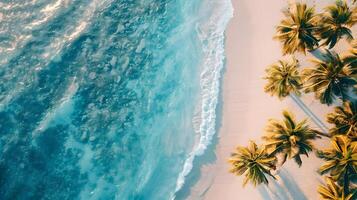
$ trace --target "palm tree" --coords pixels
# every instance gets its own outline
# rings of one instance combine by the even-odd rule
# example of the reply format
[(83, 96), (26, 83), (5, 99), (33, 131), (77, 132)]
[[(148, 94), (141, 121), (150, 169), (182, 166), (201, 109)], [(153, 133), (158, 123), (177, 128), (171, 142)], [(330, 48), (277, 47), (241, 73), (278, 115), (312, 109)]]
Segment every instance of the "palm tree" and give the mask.
[(353, 194), (349, 194), (345, 195), (345, 194), (342, 187), (341, 187), (334, 182), (332, 178), (326, 178), (326, 185), (320, 185), (318, 189), (321, 199), (326, 200), (352, 200)]
[(265, 78), (268, 82), (265, 87), (265, 92), (278, 96), (280, 100), (281, 99), (287, 96), (292, 92), (298, 95), (300, 95), (299, 91), (302, 87), (302, 82), (300, 74), (299, 76), (298, 68), (299, 64), (297, 59), (294, 58), (288, 61), (286, 60), (280, 60), (266, 69), (267, 76)]
[(334, 112), (330, 113), (327, 115), (327, 119), (328, 123), (334, 124), (334, 127), (330, 129), (330, 134), (333, 135), (346, 135), (352, 139), (357, 139), (357, 105), (356, 103), (348, 102), (344, 102), (343, 106), (339, 106), (335, 107)]
[(317, 138), (317, 131), (310, 129), (307, 123), (307, 119), (300, 122), (296, 122), (292, 114), (286, 111), (283, 111), (283, 115), (284, 117), (283, 121), (274, 120), (270, 120), (267, 129), (267, 134), (263, 138), (266, 142), (265, 146), (270, 153), (274, 155), (280, 153), (283, 155), (283, 164), (286, 160), (286, 158), (293, 158), (300, 167), (302, 163), (300, 156), (303, 154), (307, 156), (309, 152), (313, 151), (313, 146), (311, 141)]
[(310, 7), (308, 8), (306, 4), (298, 3), (290, 9), (284, 13), (285, 17), (276, 28), (277, 32), (276, 36), (274, 38), (280, 41), (283, 45), (283, 54), (291, 54), (295, 52), (301, 52), (306, 53), (306, 50), (311, 50), (318, 45), (318, 40), (314, 35), (317, 28), (318, 18), (315, 14), (314, 8)]
[(295, 58), (288, 60), (280, 60), (276, 63), (273, 64), (265, 70), (267, 75), (263, 78), (268, 81), (265, 87), (265, 91), (273, 96), (273, 95), (277, 96), (281, 99), (289, 95), (293, 100), (314, 122), (323, 132), (327, 133), (328, 129), (320, 119), (303, 103), (299, 97), (301, 92), (299, 91), (302, 87), (302, 79), (298, 71), (299, 63)]
[(348, 91), (356, 84), (356, 80), (351, 77), (352, 72), (351, 68), (347, 65), (340, 59), (339, 55), (333, 52), (327, 51), (325, 52), (323, 60), (312, 60), (315, 66), (311, 68), (303, 69), (303, 75), (305, 79), (305, 92), (315, 92), (316, 98), (320, 99), (320, 103), (331, 105), (337, 97), (343, 100), (347, 100), (349, 98)]
[(338, 135), (331, 140), (332, 148), (325, 150), (317, 151), (317, 156), (327, 161), (320, 167), (319, 172), (323, 174), (329, 173), (331, 177), (334, 181), (337, 181), (342, 184), (346, 195), (349, 191), (350, 178), (355, 175), (356, 175), (357, 171), (357, 141), (353, 141), (346, 136), (342, 135)]
[(324, 45), (329, 45), (329, 49), (333, 48), (340, 38), (345, 37), (350, 41), (353, 39), (352, 33), (350, 29), (356, 22), (356, 15), (349, 7), (345, 1), (336, 1), (336, 3), (325, 8), (325, 12), (321, 15), (321, 28), (318, 32), (321, 38), (321, 39), (325, 40)]
[(267, 152), (263, 147), (258, 147), (255, 143), (251, 141), (248, 147), (237, 147), (236, 152), (232, 153), (231, 157), (229, 161), (232, 165), (230, 172), (240, 176), (245, 174), (245, 178), (243, 184), (246, 185), (249, 181), (255, 186), (262, 183), (268, 184), (268, 180), (266, 175), (272, 176), (270, 177), (276, 178), (271, 174), (270, 170), (274, 170), (276, 162), (276, 157), (269, 154)]

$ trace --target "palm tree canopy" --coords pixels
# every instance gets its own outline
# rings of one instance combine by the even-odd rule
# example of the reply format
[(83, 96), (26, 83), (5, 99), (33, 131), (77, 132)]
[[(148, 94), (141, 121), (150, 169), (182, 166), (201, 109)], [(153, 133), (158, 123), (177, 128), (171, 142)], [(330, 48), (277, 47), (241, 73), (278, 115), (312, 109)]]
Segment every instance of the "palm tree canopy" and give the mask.
[(268, 82), (265, 87), (265, 92), (272, 94), (270, 95), (275, 95), (281, 98), (288, 96), (292, 92), (299, 95), (300, 93), (299, 91), (302, 87), (302, 81), (298, 71), (298, 61), (294, 58), (290, 60), (280, 60), (266, 69), (266, 74), (267, 74), (265, 78)]
[(292, 114), (286, 111), (283, 111), (284, 118), (282, 121), (274, 120), (270, 120), (268, 125), (266, 134), (263, 138), (266, 142), (266, 148), (273, 154), (281, 153), (284, 155), (284, 159), (283, 164), (287, 158), (293, 158), (300, 167), (302, 163), (300, 155), (303, 154), (307, 156), (309, 152), (313, 150), (312, 140), (318, 138), (315, 130), (310, 129), (308, 125), (306, 119), (300, 122), (296, 122)]
[(351, 67), (342, 61), (339, 55), (335, 53), (330, 51), (326, 51), (323, 60), (312, 60), (315, 66), (311, 68), (304, 69), (302, 74), (304, 78), (305, 86), (305, 92), (315, 92), (316, 98), (320, 99), (320, 102), (328, 105), (332, 104), (334, 100), (341, 97), (345, 101), (348, 97), (348, 93), (349, 89), (356, 85), (357, 82), (350, 76), (352, 73)]
[(352, 200), (353, 194), (349, 194), (345, 195), (342, 187), (338, 185), (334, 182), (332, 178), (326, 178), (325, 181), (326, 181), (326, 185), (320, 185), (318, 189), (321, 199), (326, 200)]
[(353, 39), (352, 33), (350, 29), (356, 22), (356, 14), (350, 8), (345, 1), (336, 1), (336, 3), (325, 8), (325, 12), (321, 16), (321, 28), (318, 32), (321, 38), (325, 40), (324, 44), (329, 46), (329, 48), (333, 48), (340, 38), (345, 37), (350, 41)]
[(346, 175), (351, 176), (355, 175), (357, 172), (357, 141), (353, 141), (346, 136), (342, 135), (338, 135), (331, 140), (332, 148), (325, 150), (317, 151), (317, 156), (327, 161), (320, 167), (319, 172), (323, 174), (329, 173), (334, 181), (338, 181), (342, 182)]
[(327, 117), (327, 122), (332, 124), (335, 126), (334, 127), (330, 129), (330, 134), (333, 135), (346, 135), (352, 139), (352, 140), (356, 140), (357, 138), (357, 103), (348, 102), (344, 102), (343, 106), (339, 106), (335, 107), (334, 112), (328, 114)]
[(307, 5), (302, 3), (298, 3), (289, 10), (285, 12), (284, 11), (285, 17), (276, 28), (277, 33), (274, 38), (282, 42), (283, 48), (283, 54), (291, 54), (295, 52), (301, 52), (305, 53), (307, 50), (311, 50), (318, 45), (318, 40), (314, 35), (317, 29), (318, 18), (315, 14), (314, 8), (310, 7), (307, 7)]
[(270, 171), (271, 169), (275, 169), (276, 157), (269, 154), (267, 152), (263, 147), (258, 147), (255, 143), (251, 141), (248, 147), (237, 147), (235, 152), (233, 152), (229, 161), (232, 165), (230, 172), (240, 176), (245, 174), (245, 178), (243, 184), (245, 186), (247, 182), (251, 182), (255, 186), (262, 183), (268, 184), (267, 174), (268, 175), (274, 178)]

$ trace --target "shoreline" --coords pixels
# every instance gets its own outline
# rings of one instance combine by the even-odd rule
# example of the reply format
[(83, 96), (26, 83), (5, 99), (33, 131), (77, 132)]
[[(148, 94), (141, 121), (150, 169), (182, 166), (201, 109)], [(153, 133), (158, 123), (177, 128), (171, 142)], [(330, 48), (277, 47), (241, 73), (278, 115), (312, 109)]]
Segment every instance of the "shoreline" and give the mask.
[[(312, 152), (309, 158), (303, 157), (303, 164), (300, 169), (293, 161), (287, 161), (280, 173), (280, 177), (277, 182), (271, 181), (270, 187), (262, 186), (255, 188), (249, 184), (243, 188), (242, 183), (243, 178), (228, 173), (230, 166), (227, 161), (231, 153), (237, 145), (247, 146), (249, 140), (255, 140), (260, 143), (260, 139), (264, 132), (267, 121), (272, 118), (281, 119), (281, 114), (284, 109), (291, 111), (299, 121), (308, 117), (289, 97), (281, 101), (277, 97), (272, 97), (264, 92), (265, 79), (263, 80), (267, 66), (283, 58), (279, 41), (274, 41), (275, 27), (283, 17), (282, 9), (287, 7), (291, 1), (279, 0), (272, 2), (253, 2), (248, 0), (236, 1), (232, 0), (234, 11), (234, 16), (229, 23), (225, 33), (226, 64), (223, 79), (221, 126), (217, 133), (217, 144), (210, 146), (214, 152), (215, 161), (205, 164), (201, 167), (199, 180), (190, 190), (190, 195), (188, 199), (204, 199), (213, 200), (217, 199), (236, 200), (238, 196), (242, 199), (248, 198), (253, 200), (268, 199), (317, 199), (318, 195), (316, 191), (318, 185), (322, 180), (315, 170), (323, 163)], [(304, 94), (300, 99), (323, 121), (325, 114), (332, 110), (332, 107), (328, 107), (319, 103), (312, 94)], [(305, 67), (311, 56), (295, 55)], [(316, 141), (315, 146), (326, 146), (329, 141), (323, 139)], [(316, 1), (319, 5), (333, 2), (333, 0), (321, 2)], [(318, 127), (309, 120), (311, 127), (316, 128)], [(315, 1), (311, 0), (306, 2), (310, 5)]]
[(199, 135), (192, 150), (184, 162), (183, 169), (179, 174), (177, 179), (176, 186), (172, 199), (176, 199), (179, 196), (187, 196), (186, 190), (187, 186), (194, 182), (187, 181), (192, 175), (196, 175), (191, 172), (194, 168), (198, 168), (202, 165), (196, 163), (200, 163), (197, 159), (204, 156), (209, 147), (215, 140), (217, 133), (216, 125), (218, 113), (217, 107), (219, 103), (219, 98), (221, 90), (221, 84), (223, 75), (222, 71), (225, 65), (224, 61), (225, 55), (225, 48), (224, 44), (225, 32), (227, 25), (233, 14), (232, 6), (230, 0), (218, 1), (211, 2), (207, 0), (206, 3), (202, 3), (202, 8), (198, 11), (201, 12), (208, 11), (210, 17), (199, 20), (197, 25), (199, 42), (201, 41), (203, 64), (200, 74), (200, 106), (201, 106), (199, 114), (200, 123), (197, 132)]

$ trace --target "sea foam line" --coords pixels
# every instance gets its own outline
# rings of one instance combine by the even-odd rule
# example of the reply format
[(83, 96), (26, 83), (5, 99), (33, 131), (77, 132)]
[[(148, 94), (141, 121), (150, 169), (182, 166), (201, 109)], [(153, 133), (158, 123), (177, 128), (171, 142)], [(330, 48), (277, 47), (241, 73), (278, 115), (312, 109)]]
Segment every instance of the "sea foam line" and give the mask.
[(191, 152), (185, 162), (182, 170), (177, 179), (175, 192), (171, 199), (175, 199), (175, 195), (182, 187), (185, 181), (185, 177), (189, 174), (192, 169), (193, 162), (195, 157), (203, 154), (210, 143), (216, 131), (216, 109), (218, 102), (219, 91), (221, 75), (221, 72), (224, 66), (224, 60), (225, 56), (224, 51), (224, 36), (225, 30), (229, 21), (233, 16), (233, 8), (231, 0), (218, 0), (214, 1), (207, 1), (206, 3), (213, 7), (213, 13), (211, 14), (206, 22), (200, 25), (199, 37), (202, 43), (203, 55), (204, 63), (202, 68), (200, 84), (201, 86), (201, 123), (199, 129), (200, 139)]

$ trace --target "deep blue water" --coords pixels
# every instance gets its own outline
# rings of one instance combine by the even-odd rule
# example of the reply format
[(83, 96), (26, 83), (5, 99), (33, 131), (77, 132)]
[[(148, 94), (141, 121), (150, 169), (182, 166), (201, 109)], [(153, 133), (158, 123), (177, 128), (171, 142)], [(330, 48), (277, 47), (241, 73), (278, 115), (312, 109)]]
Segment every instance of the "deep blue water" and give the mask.
[(219, 74), (223, 61), (223, 30), (228, 18), (216, 12), (213, 4), (203, 0), (56, 0), (1, 0), (0, 6), (0, 199), (49, 199), (53, 200), (78, 199), (156, 199), (172, 199), (190, 169), (189, 165), (196, 154), (202, 154), (214, 132), (215, 109), (217, 98)]

